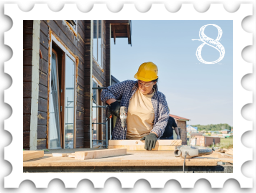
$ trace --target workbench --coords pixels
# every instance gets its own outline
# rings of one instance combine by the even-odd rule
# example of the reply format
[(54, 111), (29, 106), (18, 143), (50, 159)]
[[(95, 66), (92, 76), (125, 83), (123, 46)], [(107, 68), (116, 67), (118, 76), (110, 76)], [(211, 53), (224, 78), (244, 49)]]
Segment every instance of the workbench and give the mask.
[[(23, 172), (183, 172), (184, 159), (180, 157), (174, 157), (174, 151), (127, 151), (127, 154), (122, 156), (116, 156), (98, 159), (78, 160), (74, 158), (66, 157), (52, 157), (51, 153), (73, 153), (77, 151), (85, 151), (98, 150), (96, 149), (90, 149), (85, 148), (83, 149), (72, 149), (50, 150), (49, 152), (45, 152), (44, 157), (37, 159), (30, 160), (23, 162)], [(185, 160), (185, 172), (211, 172), (216, 173), (214, 172), (233, 173), (233, 157), (223, 154), (215, 152), (213, 154), (205, 156), (188, 159)]]

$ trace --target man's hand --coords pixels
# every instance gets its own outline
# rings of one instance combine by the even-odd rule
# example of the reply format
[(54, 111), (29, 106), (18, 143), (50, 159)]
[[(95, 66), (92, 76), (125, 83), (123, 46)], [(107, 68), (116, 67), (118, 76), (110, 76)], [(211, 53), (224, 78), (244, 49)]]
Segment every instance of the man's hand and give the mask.
[(112, 103), (111, 103), (109, 107), (109, 109), (112, 115), (114, 115), (118, 117), (120, 117), (120, 102), (116, 101)]
[(177, 135), (177, 139), (180, 139), (180, 135)]
[(145, 136), (140, 139), (141, 140), (145, 140), (145, 144), (144, 148), (147, 150), (152, 150), (153, 147), (154, 149), (156, 144), (157, 138), (156, 134), (152, 133), (149, 133), (151, 134)]

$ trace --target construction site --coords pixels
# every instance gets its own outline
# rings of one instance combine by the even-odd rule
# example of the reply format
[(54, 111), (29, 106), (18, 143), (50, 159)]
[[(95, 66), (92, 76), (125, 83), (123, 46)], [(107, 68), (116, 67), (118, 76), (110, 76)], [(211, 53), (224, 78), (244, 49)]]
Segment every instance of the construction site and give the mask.
[[(179, 137), (173, 131), (173, 139), (158, 139), (154, 145), (151, 151), (145, 149), (146, 145), (144, 140), (113, 140), (113, 130), (119, 118), (114, 115), (110, 115), (107, 104), (101, 101), (101, 91), (120, 82), (111, 72), (111, 57), (116, 57), (111, 55), (111, 40), (115, 43), (117, 38), (126, 38), (128, 45), (132, 45), (132, 20), (23, 20), (23, 172), (130, 172), (162, 172), (185, 173), (233, 173), (233, 151), (208, 146), (210, 145), (220, 143), (219, 139), (213, 137), (201, 136), (196, 137), (197, 141), (191, 141), (188, 145), (187, 124), (190, 119), (171, 114), (169, 116), (174, 117), (179, 131)], [(120, 111), (120, 117), (123, 128), (126, 123), (127, 111)]]

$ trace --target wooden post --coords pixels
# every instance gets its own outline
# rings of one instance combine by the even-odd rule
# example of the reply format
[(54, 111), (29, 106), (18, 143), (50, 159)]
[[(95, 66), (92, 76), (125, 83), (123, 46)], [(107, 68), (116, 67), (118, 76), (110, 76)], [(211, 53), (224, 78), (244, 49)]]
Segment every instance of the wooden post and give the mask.
[(30, 126), (30, 143), (29, 141), (30, 150), (36, 150), (37, 148), (37, 123), (38, 117), (37, 119), (38, 111), (38, 107), (39, 87), (39, 59), (40, 39), (40, 20), (34, 20), (33, 23), (33, 28), (32, 53), (32, 73), (31, 98), (31, 107)]

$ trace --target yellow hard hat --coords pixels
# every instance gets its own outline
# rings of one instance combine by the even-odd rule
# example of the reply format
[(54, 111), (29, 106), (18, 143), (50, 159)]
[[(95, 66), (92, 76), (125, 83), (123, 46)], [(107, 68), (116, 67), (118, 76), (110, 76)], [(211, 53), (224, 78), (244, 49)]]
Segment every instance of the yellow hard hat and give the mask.
[(142, 64), (141, 64), (137, 72), (134, 76), (134, 78), (138, 79), (139, 80), (146, 81), (150, 81), (154, 80), (158, 78), (157, 73), (158, 75), (158, 69), (156, 65), (152, 62), (146, 62)]

